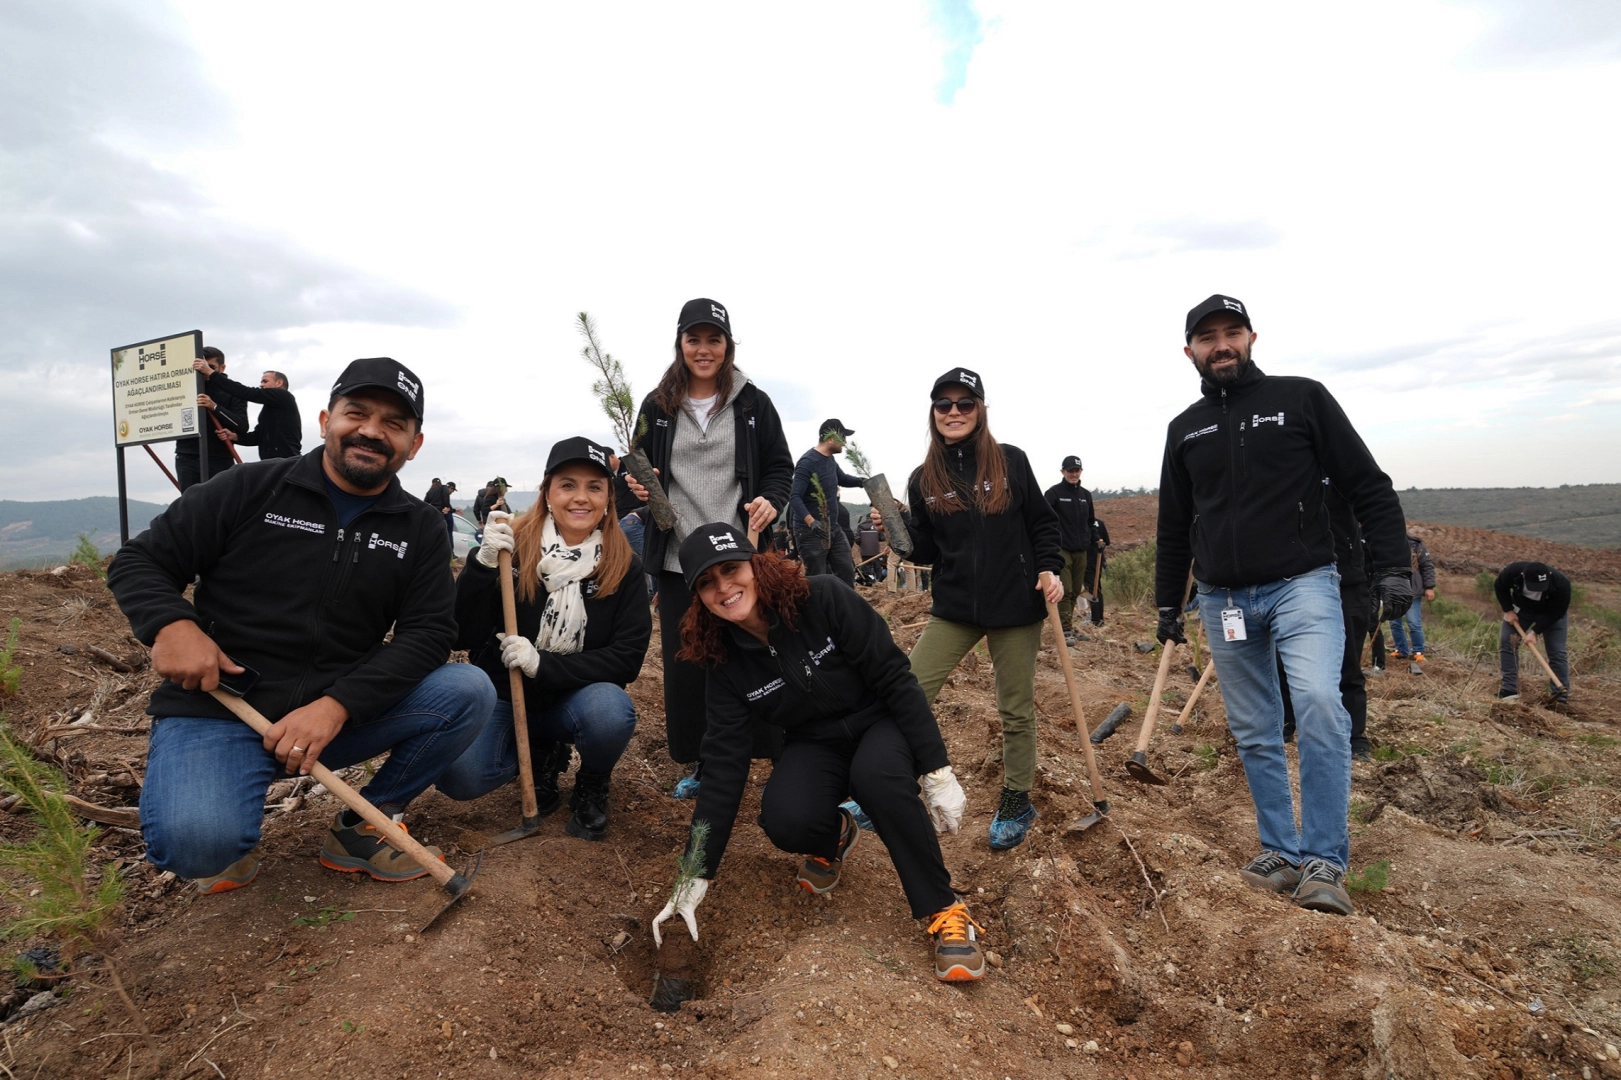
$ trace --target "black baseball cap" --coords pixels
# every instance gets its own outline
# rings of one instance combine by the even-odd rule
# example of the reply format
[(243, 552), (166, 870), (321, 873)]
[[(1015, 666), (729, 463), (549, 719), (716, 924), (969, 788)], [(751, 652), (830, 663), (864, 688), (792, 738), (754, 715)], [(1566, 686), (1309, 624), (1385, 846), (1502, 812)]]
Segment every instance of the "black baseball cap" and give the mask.
[(977, 372), (961, 367), (950, 370), (936, 379), (931, 392), (931, 400), (938, 397), (943, 386), (958, 384), (966, 386), (976, 398), (983, 400), (985, 396), (983, 382)]
[(1185, 337), (1190, 342), (1192, 334), (1202, 320), (1212, 314), (1223, 312), (1233, 312), (1241, 317), (1246, 328), (1254, 331), (1245, 305), (1235, 298), (1219, 294), (1214, 294), (1188, 312), (1185, 325)]
[(692, 590), (699, 575), (711, 566), (728, 561), (746, 561), (756, 553), (745, 532), (730, 524), (715, 522), (699, 526), (680, 544), (679, 560), (687, 588)]
[(547, 460), (545, 471), (550, 473), (563, 464), (574, 461), (586, 461), (602, 469), (606, 475), (612, 476), (609, 460), (612, 453), (608, 448), (583, 437), (572, 437), (557, 442), (552, 447)]
[(683, 307), (678, 320), (678, 334), (684, 333), (694, 326), (706, 324), (717, 326), (730, 338), (732, 334), (727, 311), (723, 305), (711, 299), (699, 298), (688, 301)]
[(1550, 585), (1552, 572), (1549, 566), (1539, 563), (1532, 563), (1527, 567), (1522, 576), (1522, 593), (1528, 599), (1535, 601), (1542, 599)]
[(1082, 469), (1082, 461), (1077, 455), (1071, 455), (1064, 458), (1061, 465), (1061, 470), (1065, 471)]
[(355, 359), (343, 371), (333, 385), (331, 391), (331, 399), (350, 394), (359, 389), (375, 387), (397, 393), (407, 401), (419, 423), (424, 419), (424, 395), (421, 381), (409, 368), (389, 357)]
[(823, 420), (818, 429), (818, 441), (826, 437), (829, 432), (836, 432), (841, 440), (855, 434), (855, 430), (844, 427), (841, 420), (834, 418)]

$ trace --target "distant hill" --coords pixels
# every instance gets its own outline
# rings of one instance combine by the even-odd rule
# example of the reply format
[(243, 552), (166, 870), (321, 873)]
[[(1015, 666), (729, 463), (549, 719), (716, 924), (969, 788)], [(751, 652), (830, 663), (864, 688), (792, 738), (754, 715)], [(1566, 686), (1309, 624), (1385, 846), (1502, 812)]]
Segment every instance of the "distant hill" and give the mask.
[(1545, 488), (1410, 489), (1398, 492), (1407, 519), (1415, 521), (1480, 528), (1589, 547), (1621, 548), (1621, 484), (1596, 484)]
[[(87, 534), (105, 555), (119, 545), (118, 503), (116, 497), (102, 496), (65, 501), (31, 502), (0, 500), (0, 569), (59, 564), (75, 549), (80, 534)], [(166, 508), (160, 504), (129, 500), (129, 516), (132, 535), (143, 530), (153, 517)]]

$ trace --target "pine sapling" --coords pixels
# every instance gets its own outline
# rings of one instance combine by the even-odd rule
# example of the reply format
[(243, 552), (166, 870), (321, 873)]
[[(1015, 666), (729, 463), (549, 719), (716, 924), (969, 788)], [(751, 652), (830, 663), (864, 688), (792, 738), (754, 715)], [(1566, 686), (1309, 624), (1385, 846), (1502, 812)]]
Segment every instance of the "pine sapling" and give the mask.
[(871, 465), (864, 453), (853, 439), (847, 439), (844, 443), (844, 455), (852, 467), (863, 479), (870, 478), (871, 474)]
[(94, 572), (103, 582), (106, 578), (106, 572), (101, 565), (102, 554), (87, 534), (82, 533), (77, 536), (78, 544), (68, 560), (69, 565), (77, 564), (86, 566)]
[(0, 693), (7, 695), (15, 694), (18, 689), (21, 671), (20, 665), (13, 663), (21, 624), (21, 617), (12, 617), (4, 648), (0, 652)]
[(646, 415), (637, 417), (633, 392), (620, 362), (602, 349), (595, 320), (583, 311), (577, 314), (577, 330), (585, 340), (580, 354), (600, 375), (591, 387), (620, 442), (626, 471), (649, 493), (647, 502), (655, 527), (667, 532), (675, 526), (677, 517), (657, 474), (640, 445), (648, 430)]
[(824, 550), (831, 550), (832, 542), (832, 531), (836, 526), (829, 512), (829, 500), (819, 477), (813, 474), (810, 478), (810, 487), (825, 527), (822, 537)]
[(684, 854), (677, 859), (677, 871), (669, 902), (678, 904), (684, 889), (693, 881), (700, 877), (705, 863), (705, 850), (709, 836), (710, 828), (708, 821), (697, 821), (691, 825), (688, 848)]
[(883, 518), (885, 531), (891, 548), (903, 556), (910, 556), (913, 549), (909, 533), (884, 474), (873, 474), (870, 461), (852, 439), (845, 442), (845, 455), (852, 466), (863, 479), (863, 486), (872, 504)]

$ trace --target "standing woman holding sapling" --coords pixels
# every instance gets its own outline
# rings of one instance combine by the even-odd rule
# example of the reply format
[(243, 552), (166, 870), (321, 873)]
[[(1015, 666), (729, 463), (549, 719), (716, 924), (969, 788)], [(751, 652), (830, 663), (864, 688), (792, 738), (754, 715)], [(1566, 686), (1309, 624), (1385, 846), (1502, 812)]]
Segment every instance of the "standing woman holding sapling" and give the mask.
[(702, 744), (706, 771), (695, 808), (688, 852), (702, 856), (698, 878), (680, 884), (652, 930), (679, 911), (697, 941), (696, 910), (723, 857), (749, 773), (754, 728), (763, 722), (785, 730), (784, 749), (761, 795), (760, 824), (778, 849), (807, 855), (797, 879), (805, 890), (822, 895), (838, 884), (843, 860), (858, 843), (861, 831), (841, 802), (850, 793), (860, 800), (889, 851), (915, 919), (927, 919), (934, 939), (937, 977), (948, 982), (977, 979), (984, 973), (984, 958), (966, 907), (952, 890), (935, 832), (957, 830), (966, 803), (933, 714), (882, 617), (857, 592), (827, 574), (805, 578), (798, 567), (769, 552), (760, 554), (726, 522), (701, 525), (680, 546), (680, 562), (696, 599), (681, 623), (681, 658), (708, 669), (705, 703), (709, 725)]
[[(498, 695), (494, 713), (477, 740), (440, 776), (436, 786), (453, 799), (472, 800), (506, 783), (519, 773), (509, 670), (521, 669), (538, 810), (547, 815), (561, 804), (557, 775), (568, 766), (573, 744), (581, 753), (566, 831), (582, 839), (601, 840), (608, 825), (609, 776), (635, 729), (636, 713), (625, 686), (638, 676), (652, 631), (640, 563), (618, 523), (608, 448), (577, 436), (553, 445), (536, 504), (514, 521), (504, 510), (489, 513), (480, 548), (458, 577), (455, 613), (460, 647), (489, 675)], [(500, 552), (512, 552), (518, 636), (505, 636), (499, 573)]]
[(957, 663), (982, 639), (987, 639), (995, 675), (996, 698), (1003, 729), (1004, 788), (989, 830), (990, 847), (1000, 850), (1019, 845), (1038, 815), (1029, 798), (1036, 766), (1035, 670), (1047, 600), (1056, 603), (1063, 597), (1058, 520), (1045, 500), (1024, 452), (991, 436), (987, 421), (983, 381), (974, 371), (955, 367), (936, 380), (932, 389), (928, 449), (923, 465), (912, 474), (908, 485), (915, 562), (933, 567), (931, 618), (911, 653), (911, 667), (931, 705)]
[[(692, 773), (675, 786), (677, 799), (696, 796), (703, 766), (699, 754), (705, 726), (703, 669), (677, 658), (680, 622), (693, 597), (680, 571), (679, 545), (700, 522), (720, 522), (745, 534), (767, 529), (787, 502), (794, 467), (779, 417), (769, 397), (735, 366), (736, 346), (726, 308), (702, 297), (685, 303), (679, 317), (674, 360), (641, 406), (636, 425), (637, 446), (654, 466), (677, 516), (673, 530), (660, 529), (650, 520), (644, 536), (643, 557), (649, 572), (657, 577), (668, 748), (673, 761), (694, 764)], [(775, 756), (777, 733), (763, 728), (755, 734), (754, 756)], [(628, 472), (624, 477), (629, 493), (645, 503), (648, 491)]]

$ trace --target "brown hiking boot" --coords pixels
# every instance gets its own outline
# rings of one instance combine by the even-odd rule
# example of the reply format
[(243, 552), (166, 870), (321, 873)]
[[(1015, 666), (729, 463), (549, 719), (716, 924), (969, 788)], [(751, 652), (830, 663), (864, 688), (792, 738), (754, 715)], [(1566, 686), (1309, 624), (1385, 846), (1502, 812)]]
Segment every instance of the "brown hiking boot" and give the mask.
[(965, 904), (960, 901), (935, 915), (931, 920), (927, 932), (934, 936), (936, 978), (942, 981), (952, 982), (973, 981), (983, 977), (985, 970), (985, 956), (977, 941), (977, 931), (982, 930), (969, 914)]
[(1300, 869), (1301, 877), (1293, 895), (1294, 903), (1306, 909), (1340, 915), (1353, 915), (1355, 910), (1348, 893), (1344, 886), (1345, 872), (1326, 860), (1317, 859), (1308, 862)]
[[(320, 863), (327, 868), (344, 872), (365, 872), (378, 881), (397, 882), (410, 880), (426, 875), (427, 871), (409, 856), (387, 844), (375, 828), (348, 809), (337, 813), (319, 857)], [(428, 852), (443, 862), (442, 852), (436, 847), (427, 847)], [(403, 831), (406, 827), (397, 821)]]
[(815, 895), (825, 894), (837, 885), (842, 867), (842, 860), (858, 846), (861, 832), (853, 815), (841, 805), (838, 809), (841, 825), (837, 855), (831, 860), (809, 856), (802, 865), (797, 880), (799, 885)]
[(259, 869), (261, 854), (260, 846), (256, 846), (217, 875), (195, 880), (194, 885), (198, 892), (205, 894), (221, 893), (242, 887), (250, 883), (256, 876)]
[(1301, 879), (1301, 871), (1284, 857), (1274, 852), (1264, 851), (1239, 871), (1241, 877), (1247, 884), (1282, 895), (1292, 895)]

